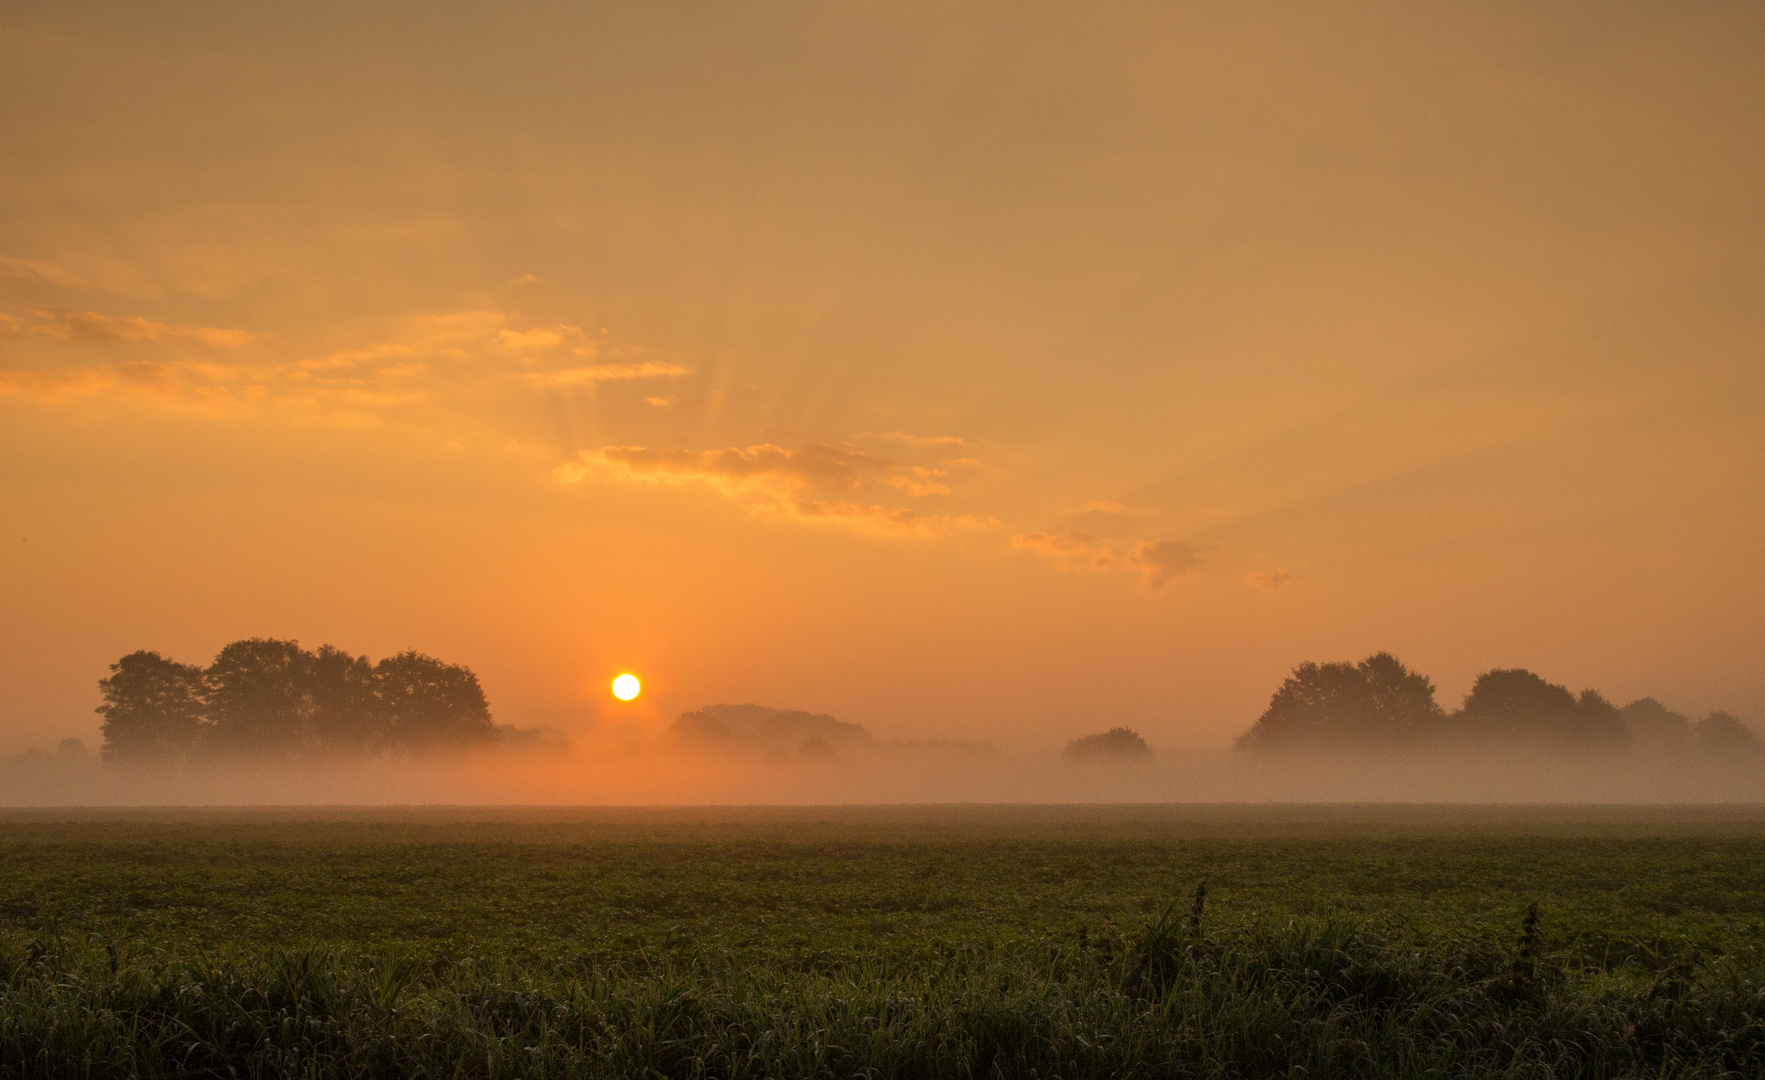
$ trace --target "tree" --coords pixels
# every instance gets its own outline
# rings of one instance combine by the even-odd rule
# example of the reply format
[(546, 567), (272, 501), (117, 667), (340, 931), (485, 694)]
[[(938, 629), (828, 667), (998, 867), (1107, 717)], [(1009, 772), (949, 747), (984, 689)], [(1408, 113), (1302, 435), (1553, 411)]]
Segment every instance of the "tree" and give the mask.
[(1596, 691), (1586, 690), (1578, 698), (1564, 686), (1550, 683), (1526, 669), (1496, 669), (1480, 674), (1459, 715), (1469, 733), (1503, 739), (1546, 740), (1595, 745), (1618, 745), (1629, 737), (1622, 714)]
[(1655, 743), (1673, 743), (1682, 742), (1688, 737), (1690, 730), (1689, 720), (1686, 716), (1670, 710), (1653, 697), (1645, 697), (1632, 702), (1620, 709), (1620, 713), (1633, 738)]
[(417, 751), (493, 740), (498, 736), (477, 676), (464, 666), (447, 664), (429, 656), (409, 650), (382, 660), (372, 668), (377, 700), (386, 721), (386, 737), (389, 744), (403, 749)]
[(204, 675), (208, 691), (209, 744), (213, 750), (273, 756), (296, 755), (309, 744), (307, 722), (310, 711), (313, 655), (301, 649), (297, 641), (252, 637), (233, 642), (222, 649)]
[(840, 721), (829, 715), (796, 710), (784, 710), (752, 704), (716, 704), (680, 714), (670, 726), (665, 737), (678, 748), (715, 754), (756, 753), (780, 760), (796, 756), (826, 756), (870, 746), (873, 737), (862, 725)]
[(293, 640), (253, 638), (228, 643), (206, 670), (166, 660), (156, 653), (137, 652), (112, 665), (112, 677), (99, 681), (106, 703), (97, 710), (106, 716), (105, 760), (181, 757), (196, 752), (217, 756), (244, 755), (283, 760), (452, 747), (499, 737), (477, 677), (467, 668), (408, 651), (375, 663), (327, 644), (310, 653)]
[(1435, 688), (1426, 676), (1409, 670), (1392, 654), (1381, 651), (1356, 664), (1346, 662), (1301, 664), (1274, 694), (1266, 711), (1238, 741), (1239, 749), (1266, 751), (1299, 746), (1363, 747), (1376, 745), (1401, 746), (1423, 742), (1439, 733), (1444, 715), (1434, 698)]
[(1594, 689), (1585, 689), (1579, 696), (1564, 733), (1571, 740), (1587, 744), (1618, 745), (1628, 741), (1630, 732), (1620, 710)]
[(204, 683), (201, 669), (164, 658), (156, 652), (142, 650), (129, 654), (110, 666), (111, 675), (97, 682), (104, 702), (94, 710), (103, 716), (101, 757), (107, 762), (171, 762), (185, 758), (204, 731)]
[(1692, 732), (1700, 749), (1708, 753), (1727, 755), (1755, 753), (1765, 748), (1760, 739), (1736, 717), (1729, 713), (1716, 711), (1691, 725)]
[(308, 686), (308, 734), (312, 747), (322, 755), (359, 754), (379, 749), (384, 746), (389, 734), (386, 712), (380, 705), (373, 665), (366, 656), (355, 656), (329, 645), (323, 645), (308, 660), (310, 675)]
[(1571, 715), (1576, 705), (1575, 696), (1565, 686), (1549, 683), (1541, 677), (1525, 669), (1494, 669), (1480, 675), (1464, 701), (1461, 714), (1486, 732), (1513, 735), (1533, 734)]
[(1063, 756), (1070, 762), (1125, 761), (1149, 759), (1152, 755), (1151, 749), (1137, 732), (1127, 727), (1117, 727), (1103, 733), (1089, 735), (1072, 741), (1066, 746)]

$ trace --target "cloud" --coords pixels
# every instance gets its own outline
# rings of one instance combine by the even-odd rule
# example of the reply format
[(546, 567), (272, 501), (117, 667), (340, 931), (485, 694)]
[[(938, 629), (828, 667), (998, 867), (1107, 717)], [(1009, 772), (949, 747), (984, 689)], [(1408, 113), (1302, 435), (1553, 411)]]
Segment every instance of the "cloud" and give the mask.
[(1245, 582), (1249, 585), (1269, 591), (1275, 591), (1293, 580), (1295, 575), (1291, 570), (1281, 569), (1276, 571), (1261, 573), (1251, 573), (1245, 578)]
[(947, 485), (937, 482), (932, 478), (944, 475), (942, 470), (933, 470), (918, 466), (907, 466), (904, 471), (887, 477), (888, 484), (913, 496), (944, 495), (950, 494), (950, 489)]
[(893, 468), (887, 463), (864, 452), (814, 443), (798, 449), (786, 449), (769, 443), (745, 447), (700, 452), (650, 449), (641, 447), (607, 446), (599, 452), (600, 461), (624, 478), (670, 483), (705, 482), (730, 492), (754, 486), (816, 491), (852, 491), (873, 479), (886, 479)]
[(900, 442), (914, 446), (931, 447), (959, 447), (971, 445), (968, 440), (955, 436), (919, 436), (897, 431), (882, 433), (865, 432), (859, 437)]
[[(688, 374), (690, 370), (678, 364), (659, 362), (643, 362), (635, 364), (601, 364), (542, 372), (529, 373), (524, 377), (533, 385), (546, 388), (554, 388), (602, 382), (652, 378), (671, 378)], [(645, 399), (652, 404), (658, 399)]]
[(1150, 591), (1160, 590), (1169, 582), (1196, 572), (1205, 560), (1205, 550), (1194, 545), (1167, 539), (1137, 542), (1122, 553), (1111, 542), (1088, 532), (1072, 530), (1059, 533), (1032, 532), (1013, 535), (1009, 542), (1012, 548), (1038, 555), (1063, 570), (1104, 572), (1116, 569), (1134, 569), (1142, 575), (1142, 585)]
[(998, 526), (996, 518), (968, 515), (939, 515), (927, 514), (911, 507), (860, 504), (842, 501), (799, 500), (790, 505), (787, 516), (803, 522), (841, 526), (861, 532), (907, 534), (930, 536), (957, 529), (971, 529)]
[[(426, 416), (451, 427), (463, 420), (476, 423), (497, 398), (600, 382), (671, 378), (689, 373), (683, 365), (617, 350), (602, 362), (583, 364), (602, 349), (569, 323), (523, 327), (508, 313), (480, 310), (418, 315), (399, 321), (393, 338), (297, 359), (277, 358), (257, 336), (242, 330), (174, 325), (145, 318), (36, 307), (16, 307), (0, 313), (0, 334), (36, 343), (35, 347), (0, 355), (0, 393), (53, 403), (109, 397), (205, 412), (273, 409), (349, 421)], [(88, 350), (57, 348), (82, 343), (107, 345), (117, 351), (97, 362)], [(235, 357), (221, 363), (214, 353), (175, 356), (193, 345), (226, 350)]]
[(1193, 574), (1204, 561), (1203, 550), (1187, 543), (1170, 540), (1136, 542), (1126, 557), (1126, 563), (1142, 572), (1142, 583), (1148, 590), (1157, 591), (1169, 582)]
[(577, 335), (582, 334), (578, 328), (566, 326), (542, 327), (521, 331), (505, 329), (499, 331), (495, 340), (501, 348), (525, 351), (556, 347), (562, 343), (566, 332), (572, 332)]
[(198, 412), (228, 412), (289, 397), (276, 391), (274, 374), (245, 365), (185, 360), (132, 360), (60, 369), (0, 371), (0, 393), (63, 401), (99, 398), (154, 401)]
[(85, 278), (56, 264), (0, 255), (0, 277), (41, 281), (63, 287), (82, 288), (89, 284)]
[(838, 524), (861, 531), (930, 534), (953, 528), (973, 528), (997, 523), (989, 518), (931, 513), (893, 501), (903, 495), (917, 499), (950, 494), (943, 469), (891, 461), (859, 449), (816, 443), (790, 449), (769, 443), (706, 451), (674, 450), (629, 446), (609, 446), (584, 454), (554, 471), (561, 483), (577, 483), (590, 478), (636, 484), (705, 486), (749, 509), (804, 522)]
[[(504, 432), (529, 440), (535, 394), (612, 383), (636, 384), (636, 393), (614, 399), (645, 411), (671, 409), (676, 399), (643, 384), (692, 374), (684, 364), (586, 336), (580, 327), (565, 323), (527, 324), (511, 313), (475, 310), (409, 316), (390, 327), (387, 335), (314, 354), (286, 356), (280, 343), (237, 330), (177, 325), (140, 316), (26, 307), (0, 311), (0, 333), (22, 344), (0, 352), (0, 395), (57, 405), (109, 401), (192, 413), (246, 416), (277, 414), (321, 422), (406, 424), (429, 428), (445, 439), (503, 424)], [(553, 473), (564, 484), (594, 479), (625, 484), (704, 487), (756, 514), (877, 534), (926, 535), (998, 525), (994, 517), (951, 510), (955, 484), (980, 462), (963, 454), (968, 442), (954, 436), (920, 437), (894, 431), (873, 445), (816, 443), (793, 446), (762, 442), (701, 451), (610, 444), (559, 466)], [(73, 347), (83, 342), (103, 343), (103, 352)]]
[(90, 312), (69, 311), (44, 307), (13, 308), (3, 325), (10, 332), (35, 335), (65, 341), (113, 342), (130, 344), (175, 339), (195, 340), (214, 347), (236, 347), (250, 343), (255, 337), (246, 331), (208, 327), (179, 326), (157, 322), (136, 316), (116, 317)]
[(1013, 535), (1008, 541), (1012, 548), (1041, 556), (1064, 570), (1080, 570), (1103, 571), (1113, 569), (1121, 565), (1121, 559), (1104, 540), (1090, 533), (1075, 530), (1061, 533), (1030, 532)]

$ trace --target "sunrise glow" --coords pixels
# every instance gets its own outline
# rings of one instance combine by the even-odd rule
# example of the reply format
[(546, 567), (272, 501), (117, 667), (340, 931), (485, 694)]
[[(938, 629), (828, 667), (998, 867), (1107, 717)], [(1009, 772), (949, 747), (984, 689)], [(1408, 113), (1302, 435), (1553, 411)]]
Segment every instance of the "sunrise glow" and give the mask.
[(616, 677), (612, 683), (612, 694), (621, 701), (629, 701), (635, 699), (641, 691), (641, 684), (637, 677), (627, 672)]
[[(875, 743), (989, 746), (1004, 760), (1054, 760), (1071, 741), (1130, 726), (1152, 753), (1230, 754), (1296, 666), (1395, 657), (1456, 711), (1486, 672), (1524, 669), (1570, 692), (1765, 726), (1765, 317), (1756, 286), (1765, 273), (1765, 6), (1367, 5), (1356, 14), (1189, 4), (708, 6), (438, 3), (438, 7), (8, 4), (0, 14), (0, 573), (0, 761), (79, 740), (98, 768), (129, 740), (103, 728), (98, 680), (127, 655), (139, 694), (184, 686), (182, 713), (141, 723), (139, 754), (208, 763), (233, 721), (316, 756), (417, 750), (420, 732), (495, 745), (522, 792), (546, 775), (585, 797), (654, 798), (709, 797), (708, 780), (633, 769), (626, 752), (766, 744), (792, 760), (838, 760), (840, 733), (756, 718), (670, 737), (682, 714), (746, 704), (860, 725)], [(261, 669), (294, 681), (237, 699), (292, 701), (278, 727), (230, 712), (220, 688)], [(418, 688), (459, 712), (411, 721)], [(778, 783), (729, 773), (770, 800)]]

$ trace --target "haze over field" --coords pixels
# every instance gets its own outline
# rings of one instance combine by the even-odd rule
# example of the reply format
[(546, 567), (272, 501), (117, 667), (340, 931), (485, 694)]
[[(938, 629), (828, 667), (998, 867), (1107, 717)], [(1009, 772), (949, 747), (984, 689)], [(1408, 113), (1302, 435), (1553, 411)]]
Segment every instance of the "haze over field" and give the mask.
[[(1072, 739), (1059, 758), (1003, 751), (990, 743), (892, 740), (831, 716), (750, 704), (717, 704), (679, 714), (655, 739), (629, 728), (624, 738), (573, 739), (561, 731), (496, 725), (471, 670), (408, 651), (372, 664), (328, 646), (306, 651), (293, 642), (253, 639), (229, 643), (206, 669), (140, 651), (120, 659), (102, 683), (103, 744), (95, 757), (80, 739), (64, 739), (53, 754), (34, 749), (0, 764), (0, 805), (431, 804), (788, 804), (954, 802), (1733, 802), (1765, 799), (1765, 740), (1729, 712), (1694, 720), (1647, 697), (1617, 708), (1592, 688), (1579, 695), (1519, 668), (1485, 672), (1456, 710), (1442, 708), (1430, 679), (1383, 652), (1359, 662), (1298, 665), (1231, 751), (1155, 752), (1138, 732), (1122, 726)], [(639, 692), (629, 674), (615, 684)]]
[[(1386, 4), (1224, 10), (1166, 5), (355, 5), (16, 4), (0, 21), (0, 783), (0, 803), (172, 801), (642, 802), (1166, 798), (1760, 799), (1755, 758), (1698, 750), (1691, 726), (1717, 712), (1765, 726), (1765, 561), (1765, 10), (1755, 5), (1433, 8)], [(349, 657), (438, 657), (476, 673), (493, 722), (528, 735), (441, 758), (385, 743), (379, 756), (289, 767), (193, 760), (159, 776), (99, 765), (99, 678), (137, 649), (205, 668), (229, 642), (258, 637), (336, 644)], [(1368, 658), (1386, 649), (1432, 679), (1443, 719), (1455, 715), (1484, 673), (1524, 668), (1616, 709), (1649, 698), (1687, 719), (1686, 741), (1548, 752), (1451, 743), (1313, 746), (1300, 757), (1232, 751), (1298, 664)], [(680, 716), (750, 702), (861, 726), (868, 743), (706, 756), (677, 730)], [(1069, 741), (1119, 728), (1143, 736), (1152, 756), (1102, 771), (1060, 758)], [(644, 681), (630, 703), (607, 692), (621, 671)]]

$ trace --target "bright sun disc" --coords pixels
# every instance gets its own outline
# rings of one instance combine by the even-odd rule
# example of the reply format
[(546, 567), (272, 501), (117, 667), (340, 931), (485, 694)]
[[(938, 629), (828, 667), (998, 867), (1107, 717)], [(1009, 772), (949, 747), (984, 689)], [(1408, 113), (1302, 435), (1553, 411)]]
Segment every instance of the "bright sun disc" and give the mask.
[(617, 676), (612, 683), (612, 693), (621, 700), (628, 701), (633, 699), (639, 694), (641, 687), (639, 680), (632, 674), (627, 673)]

